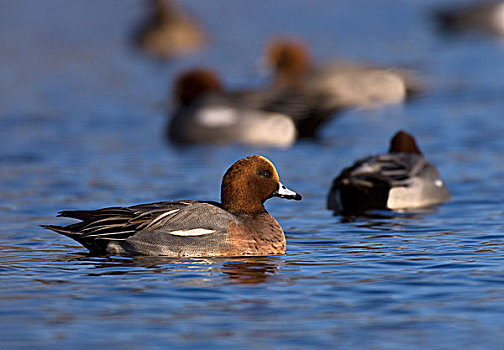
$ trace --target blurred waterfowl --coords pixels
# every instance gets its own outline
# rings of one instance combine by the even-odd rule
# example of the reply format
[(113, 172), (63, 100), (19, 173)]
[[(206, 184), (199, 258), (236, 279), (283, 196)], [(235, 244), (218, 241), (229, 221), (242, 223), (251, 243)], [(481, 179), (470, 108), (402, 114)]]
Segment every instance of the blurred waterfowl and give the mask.
[(172, 141), (180, 143), (241, 143), (253, 145), (276, 146), (284, 147), (292, 144), (297, 138), (310, 137), (315, 137), (320, 127), (335, 115), (336, 109), (325, 107), (323, 94), (309, 93), (293, 89), (281, 89), (271, 88), (262, 90), (258, 89), (253, 91), (225, 91), (216, 73), (208, 69), (194, 69), (183, 73), (176, 80), (174, 86), (174, 110), (168, 128), (168, 136)]
[(345, 109), (343, 106), (332, 104), (331, 97), (322, 91), (314, 91), (306, 89), (271, 87), (266, 89), (251, 91), (240, 91), (234, 92), (234, 96), (243, 104), (266, 111), (283, 114), (289, 116), (293, 121), (295, 125), (298, 138), (317, 138), (320, 130), (325, 124), (339, 116), (339, 112)]
[(271, 41), (267, 46), (265, 55), (268, 64), (274, 72), (273, 84), (278, 87), (287, 87), (312, 91), (324, 95), (326, 104), (340, 108), (357, 107), (368, 108), (391, 104), (396, 104), (404, 102), (406, 98), (420, 91), (420, 85), (412, 73), (403, 69), (385, 69), (370, 67), (348, 62), (339, 62), (318, 66), (314, 66), (307, 46), (299, 40), (288, 38), (279, 38)]
[(333, 182), (328, 196), (327, 207), (338, 213), (363, 213), (369, 210), (378, 209), (405, 210), (425, 207), (440, 204), (452, 198), (445, 184), (441, 178), (435, 166), (425, 159), (419, 149), (413, 136), (403, 131), (398, 131), (392, 139), (388, 153), (370, 156), (359, 160), (350, 167), (344, 169)]
[(196, 69), (180, 74), (174, 85), (174, 109), (168, 125), (168, 137), (172, 142), (190, 144), (207, 143), (214, 144), (235, 143), (258, 146), (266, 146), (287, 147), (296, 141), (296, 129), (294, 123), (290, 117), (283, 114), (261, 110), (252, 105), (243, 103), (241, 98), (235, 94), (224, 91), (219, 78), (214, 72), (206, 69)]
[(138, 31), (135, 36), (135, 41), (140, 48), (153, 56), (166, 59), (188, 54), (200, 49), (206, 41), (206, 36), (203, 30), (190, 18), (181, 11), (172, 1), (166, 0), (149, 0), (149, 6), (151, 12), (148, 17), (140, 26)]
[(459, 7), (453, 7), (440, 9), (434, 12), (434, 17), (442, 28), (451, 31), (472, 31), (497, 35), (504, 36), (504, 1), (485, 1), (483, 2), (476, 2)]
[(242, 159), (234, 163), (226, 172), (223, 178), (221, 188), (221, 203), (190, 200), (151, 203), (125, 207), (113, 207), (96, 210), (62, 211), (58, 216), (74, 218), (82, 221), (66, 226), (48, 225), (44, 227), (74, 239), (95, 254), (104, 255), (142, 255), (175, 257), (196, 256), (202, 257), (217, 256), (259, 256), (284, 254), (286, 247), (285, 235), (280, 225), (265, 209), (264, 202), (272, 197), (300, 200), (301, 196), (282, 185), (274, 165), (267, 159), (261, 156), (254, 155)]

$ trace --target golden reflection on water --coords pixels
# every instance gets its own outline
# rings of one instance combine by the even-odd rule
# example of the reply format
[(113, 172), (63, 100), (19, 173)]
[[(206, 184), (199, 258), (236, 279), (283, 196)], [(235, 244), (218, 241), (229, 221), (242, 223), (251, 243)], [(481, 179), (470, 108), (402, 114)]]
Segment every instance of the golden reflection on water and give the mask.
[[(94, 261), (94, 269), (87, 275), (94, 276), (121, 275), (132, 274), (146, 274), (145, 268), (151, 273), (157, 273), (169, 275), (177, 275), (181, 274), (194, 273), (194, 277), (189, 281), (184, 282), (196, 285), (210, 281), (219, 275), (228, 277), (233, 283), (248, 284), (255, 284), (264, 282), (271, 276), (277, 273), (278, 268), (278, 264), (283, 262), (282, 257), (248, 257), (226, 258), (177, 258), (157, 257), (140, 256), (131, 258), (117, 257), (103, 258), (103, 261)], [(81, 256), (76, 259), (82, 261), (89, 259)], [(141, 268), (140, 272), (137, 268)]]

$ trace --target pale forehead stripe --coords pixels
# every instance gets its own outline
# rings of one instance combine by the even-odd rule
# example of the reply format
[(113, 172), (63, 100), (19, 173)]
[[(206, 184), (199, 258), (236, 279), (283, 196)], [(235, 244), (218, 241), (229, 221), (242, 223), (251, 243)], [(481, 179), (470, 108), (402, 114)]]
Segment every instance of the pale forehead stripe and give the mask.
[(272, 169), (273, 169), (275, 174), (276, 174), (276, 177), (279, 177), (278, 173), (275, 167), (272, 162), (268, 159), (262, 156), (258, 156), (258, 157), (266, 162), (271, 165)]
[(275, 167), (271, 161), (266, 158), (262, 156), (257, 156), (260, 158), (265, 161), (269, 164), (275, 169)]

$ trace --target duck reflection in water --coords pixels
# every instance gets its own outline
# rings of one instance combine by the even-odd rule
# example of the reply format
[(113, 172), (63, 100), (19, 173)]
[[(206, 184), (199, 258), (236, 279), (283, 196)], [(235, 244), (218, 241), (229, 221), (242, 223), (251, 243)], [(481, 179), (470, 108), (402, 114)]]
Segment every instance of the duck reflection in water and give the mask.
[(111, 257), (105, 258), (86, 254), (73, 259), (75, 260), (95, 263), (95, 269), (87, 275), (94, 276), (124, 275), (140, 273), (137, 268), (145, 269), (149, 269), (150, 273), (163, 274), (169, 274), (175, 276), (182, 273), (186, 276), (188, 272), (195, 273), (189, 284), (201, 284), (216, 280), (221, 276), (227, 276), (233, 283), (248, 284), (256, 284), (264, 282), (277, 272), (278, 268), (278, 264), (284, 261), (279, 257), (241, 257), (222, 259), (224, 258), (202, 258), (180, 259), (164, 257), (139, 256), (131, 257)]
[(220, 271), (227, 275), (232, 281), (244, 284), (256, 284), (265, 282), (271, 275), (276, 274), (278, 268), (277, 263), (280, 258), (276, 257), (259, 257), (257, 258), (238, 258), (235, 260), (224, 263), (220, 269)]
[[(385, 209), (381, 210), (378, 209), (374, 210), (369, 210), (365, 212), (359, 213), (343, 213), (334, 212), (332, 216), (338, 216), (342, 215), (340, 222), (343, 223), (349, 223), (363, 221), (369, 221), (369, 219), (377, 219), (375, 220), (384, 219), (384, 220), (391, 219), (420, 219), (433, 214), (437, 213), (440, 209), (437, 207), (427, 207), (423, 208), (408, 209), (396, 210), (389, 210)], [(371, 226), (374, 226), (378, 223), (374, 222)]]

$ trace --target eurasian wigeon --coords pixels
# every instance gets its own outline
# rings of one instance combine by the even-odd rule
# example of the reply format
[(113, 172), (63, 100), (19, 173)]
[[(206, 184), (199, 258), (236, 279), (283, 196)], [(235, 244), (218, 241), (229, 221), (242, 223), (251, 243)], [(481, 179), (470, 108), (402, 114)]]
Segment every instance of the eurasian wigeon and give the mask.
[(197, 144), (203, 143), (212, 144), (218, 144), (235, 143), (255, 146), (278, 147), (288, 147), (296, 141), (296, 129), (292, 119), (284, 114), (262, 110), (253, 105), (244, 103), (243, 98), (234, 93), (225, 91), (216, 73), (207, 69), (194, 69), (183, 73), (179, 76), (174, 85), (174, 109), (168, 125), (168, 135), (170, 140), (176, 143)]
[(359, 160), (350, 167), (344, 169), (333, 182), (328, 196), (327, 207), (339, 213), (360, 213), (375, 209), (405, 210), (430, 206), (440, 204), (451, 199), (451, 195), (435, 167), (425, 159), (417, 146), (414, 137), (403, 131), (399, 131), (391, 140), (389, 153), (370, 156)]
[(280, 225), (265, 209), (264, 202), (273, 196), (289, 199), (300, 200), (301, 196), (282, 185), (274, 165), (267, 159), (261, 156), (253, 155), (237, 161), (228, 169), (223, 178), (221, 188), (221, 203), (190, 200), (151, 203), (125, 207), (113, 207), (96, 210), (60, 211), (59, 216), (75, 218), (82, 221), (66, 226), (57, 226), (49, 225), (44, 227), (74, 239), (95, 254), (104, 255), (143, 255), (177, 257), (243, 256), (247, 255), (258, 256), (284, 254), (286, 249), (286, 241), (284, 233)]
[(269, 146), (284, 147), (289, 146), (299, 137), (310, 137), (315, 136), (317, 130), (329, 117), (333, 113), (323, 109), (315, 96), (294, 91), (277, 89), (248, 91), (225, 91), (216, 73), (207, 68), (190, 70), (179, 75), (174, 84), (174, 108), (168, 127), (168, 137), (175, 143), (239, 143), (257, 146)]
[(419, 85), (417, 79), (411, 73), (403, 69), (385, 69), (370, 67), (354, 63), (337, 62), (319, 66), (313, 66), (308, 47), (303, 42), (296, 39), (286, 38), (279, 38), (271, 41), (267, 46), (265, 55), (267, 63), (273, 71), (273, 84), (278, 87), (288, 87), (305, 90), (315, 91), (325, 96), (325, 103), (334, 108), (360, 107), (367, 108), (385, 105), (402, 103), (410, 95), (419, 91)]
[(138, 46), (153, 56), (160, 58), (171, 58), (187, 54), (195, 51), (201, 48), (206, 40), (206, 36), (203, 30), (190, 18), (186, 15), (172, 2), (168, 0), (149, 0), (151, 14), (140, 26), (135, 36), (135, 41)]
[(454, 31), (475, 31), (483, 33), (487, 33), (501, 36), (504, 35), (504, 1), (493, 1), (475, 2), (459, 7), (447, 7), (434, 12), (435, 18), (443, 29)]

